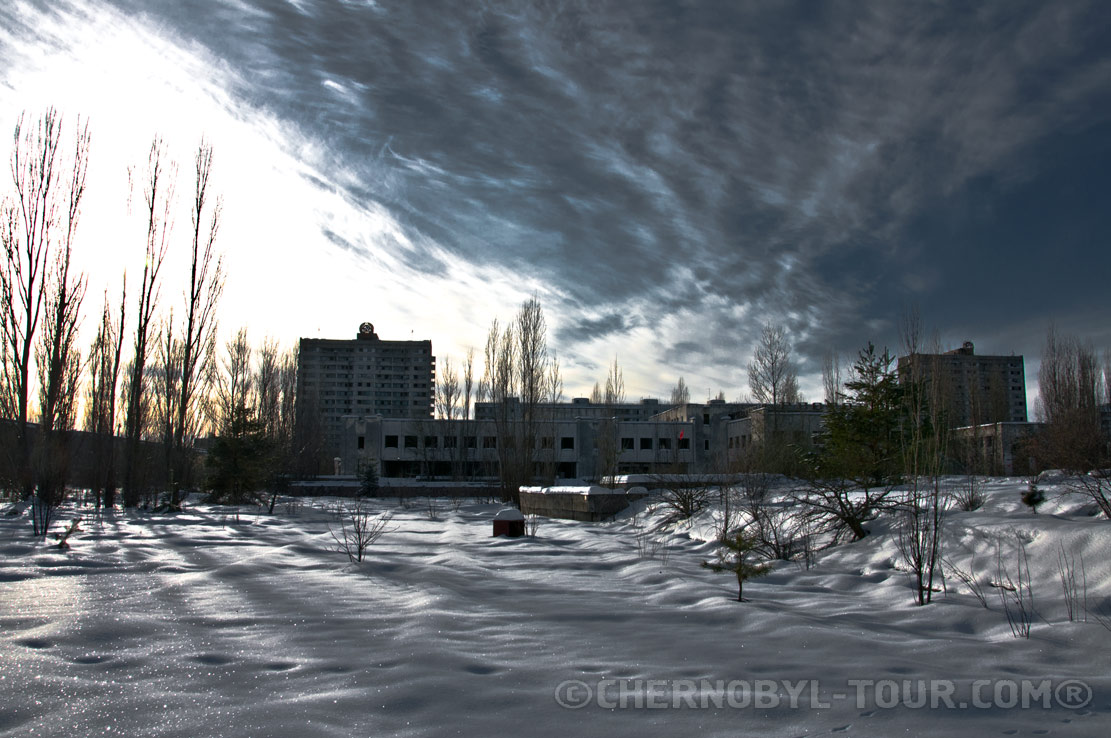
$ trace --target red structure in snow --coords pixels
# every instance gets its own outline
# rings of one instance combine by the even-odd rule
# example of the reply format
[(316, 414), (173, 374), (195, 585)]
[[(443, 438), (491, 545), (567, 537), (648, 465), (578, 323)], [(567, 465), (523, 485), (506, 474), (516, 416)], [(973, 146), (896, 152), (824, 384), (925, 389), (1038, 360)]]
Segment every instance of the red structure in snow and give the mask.
[(498, 512), (495, 516), (493, 522), (493, 536), (522, 537), (525, 532), (525, 518), (519, 509), (511, 508), (507, 508)]

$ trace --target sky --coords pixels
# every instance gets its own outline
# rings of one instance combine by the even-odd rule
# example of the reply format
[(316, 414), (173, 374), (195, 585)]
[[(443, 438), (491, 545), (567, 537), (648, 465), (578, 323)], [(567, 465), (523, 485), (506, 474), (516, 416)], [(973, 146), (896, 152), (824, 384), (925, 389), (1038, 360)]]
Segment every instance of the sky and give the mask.
[(86, 119), (93, 134), (89, 183), (77, 249), (90, 283), (89, 313), (97, 315), (104, 290), (118, 291), (121, 274), (141, 269), (144, 233), (128, 178), (139, 179), (154, 135), (161, 136), (178, 163), (175, 241), (160, 294), (164, 309), (180, 305), (194, 153), (203, 135), (215, 148), (213, 187), (223, 198), (222, 248), (229, 276), (219, 319), (226, 335), (245, 325), (252, 338), (350, 337), (368, 320), (384, 339), (431, 339), (436, 357), (458, 363), (469, 346), (479, 355), (492, 319), (507, 321), (530, 295), (542, 303), (568, 395), (586, 395), (616, 356), (630, 397), (664, 396), (682, 375), (696, 400), (722, 390), (730, 400), (748, 393), (746, 369), (763, 323), (784, 324), (793, 343), (806, 399), (821, 400), (820, 361), (830, 349), (850, 357), (867, 342), (898, 347), (900, 317), (913, 308), (944, 350), (971, 339), (980, 354), (1024, 354), (1030, 395), (1035, 392), (1038, 359), (1049, 324), (1111, 349), (1111, 252), (1106, 243), (1111, 214), (1111, 8), (1100, 2), (614, 2), (339, 0), (49, 0), (0, 3), (0, 130), (55, 105), (68, 128)]

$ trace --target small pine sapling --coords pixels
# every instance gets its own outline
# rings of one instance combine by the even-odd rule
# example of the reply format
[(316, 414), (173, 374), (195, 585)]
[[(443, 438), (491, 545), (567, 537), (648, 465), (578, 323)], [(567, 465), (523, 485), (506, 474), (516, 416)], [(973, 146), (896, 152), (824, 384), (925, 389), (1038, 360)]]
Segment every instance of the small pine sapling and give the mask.
[(1037, 507), (1045, 501), (1045, 493), (1038, 487), (1036, 479), (1031, 479), (1029, 483), (1028, 488), (1022, 495), (1021, 499), (1023, 503), (1030, 507), (1035, 514), (1037, 513)]
[(713, 562), (706, 561), (702, 562), (702, 566), (716, 572), (731, 572), (737, 577), (738, 585), (738, 602), (743, 601), (743, 585), (747, 580), (765, 575), (771, 570), (771, 564), (764, 562), (756, 562), (749, 560), (755, 553), (759, 545), (755, 537), (739, 532), (735, 536), (723, 538), (721, 542), (722, 547), (718, 552), (717, 561)]
[(376, 497), (379, 493), (380, 489), (380, 485), (376, 461), (372, 460), (365, 465), (360, 483), (359, 495), (363, 497)]

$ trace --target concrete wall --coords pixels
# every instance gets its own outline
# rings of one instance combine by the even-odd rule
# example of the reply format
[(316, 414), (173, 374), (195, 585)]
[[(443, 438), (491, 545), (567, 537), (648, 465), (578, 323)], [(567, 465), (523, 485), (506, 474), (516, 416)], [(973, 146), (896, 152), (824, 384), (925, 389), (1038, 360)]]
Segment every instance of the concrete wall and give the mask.
[(631, 502), (645, 497), (646, 493), (627, 493), (608, 490), (603, 494), (592, 494), (588, 491), (593, 488), (585, 487), (580, 491), (555, 492), (544, 488), (522, 488), (520, 492), (521, 507), (522, 513), (587, 522), (599, 522), (610, 518), (628, 507)]

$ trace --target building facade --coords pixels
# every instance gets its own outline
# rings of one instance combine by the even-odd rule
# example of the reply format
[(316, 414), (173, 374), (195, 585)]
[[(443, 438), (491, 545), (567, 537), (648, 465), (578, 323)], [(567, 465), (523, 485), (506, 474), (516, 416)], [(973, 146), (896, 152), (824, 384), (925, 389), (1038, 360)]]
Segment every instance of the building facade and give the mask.
[[(343, 474), (359, 474), (369, 464), (377, 464), (379, 475), (385, 478), (420, 478), (427, 480), (468, 480), (497, 478), (507, 443), (518, 457), (523, 435), (511, 422), (508, 428), (490, 420), (407, 419), (355, 416), (345, 418), (344, 444), (338, 454)], [(682, 473), (700, 471), (706, 464), (706, 455), (701, 452), (701, 426), (692, 422), (651, 420), (608, 422), (582, 418), (542, 420), (534, 429), (535, 436), (529, 457), (538, 480), (598, 479), (612, 472), (619, 474)]]
[(380, 340), (371, 323), (363, 323), (354, 339), (300, 339), (298, 358), (298, 392), (299, 412), (318, 418), (326, 452), (337, 456), (343, 444), (344, 416), (379, 415), (390, 418), (432, 418), (434, 408), (435, 362), (430, 341)]
[(957, 349), (940, 354), (912, 354), (898, 359), (898, 374), (902, 382), (920, 380), (930, 385), (941, 381), (940, 393), (946, 400), (946, 409), (951, 427), (957, 427), (1002, 422), (1027, 422), (1027, 410), (1023, 356), (995, 356), (975, 355), (973, 342), (968, 341)]

